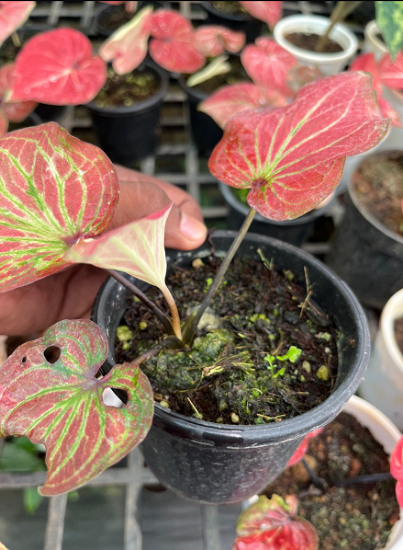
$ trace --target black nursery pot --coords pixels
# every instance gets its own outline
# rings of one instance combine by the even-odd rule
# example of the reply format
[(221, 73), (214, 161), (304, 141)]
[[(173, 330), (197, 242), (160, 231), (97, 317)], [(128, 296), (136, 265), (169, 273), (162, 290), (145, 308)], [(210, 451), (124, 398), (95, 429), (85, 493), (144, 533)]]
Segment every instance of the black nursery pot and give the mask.
[[(143, 443), (142, 448), (146, 462), (158, 479), (166, 486), (185, 498), (211, 504), (234, 503), (244, 500), (259, 492), (282, 472), (290, 458), (306, 434), (332, 421), (357, 388), (367, 365), (370, 349), (369, 335), (364, 313), (351, 290), (319, 261), (293, 246), (267, 237), (251, 234), (245, 237), (238, 254), (245, 257), (257, 257), (259, 247), (267, 258), (273, 258), (277, 270), (290, 269), (301, 284), (305, 284), (304, 266), (308, 270), (310, 281), (315, 283), (315, 300), (334, 318), (340, 333), (339, 348), (339, 369), (337, 381), (330, 397), (316, 408), (295, 418), (272, 424), (247, 426), (237, 425), (221, 425), (181, 415), (156, 404), (152, 428)], [(126, 309), (126, 298), (130, 293), (114, 279), (108, 279), (100, 291), (95, 303), (92, 319), (106, 332), (110, 347), (108, 363), (114, 364), (113, 357), (116, 330)], [(194, 252), (167, 251), (168, 268), (174, 263), (184, 267), (189, 266), (194, 258), (211, 255), (211, 245), (207, 242)], [(216, 231), (212, 237), (217, 253), (222, 254), (227, 251), (236, 234), (230, 231)], [(143, 283), (138, 283), (143, 288), (147, 286)]]
[(133, 163), (155, 153), (158, 143), (160, 127), (159, 125), (160, 109), (168, 88), (168, 76), (166, 72), (153, 64), (146, 62), (141, 67), (154, 73), (160, 82), (160, 89), (155, 95), (143, 101), (130, 106), (100, 107), (93, 101), (86, 105), (91, 114), (93, 125), (101, 148), (113, 162), (122, 164), (130, 167)]
[[(279, 222), (269, 220), (258, 214), (256, 214), (251, 226), (250, 231), (278, 239), (296, 246), (301, 246), (305, 242), (311, 231), (316, 220), (330, 209), (334, 203), (334, 198), (321, 208), (312, 211), (296, 219)], [(228, 218), (228, 228), (234, 230), (239, 230), (241, 227), (249, 210), (247, 206), (241, 203), (233, 194), (230, 187), (219, 181), (219, 188), (229, 209)]]
[[(125, 23), (123, 21), (114, 25), (108, 25), (108, 21), (115, 15), (125, 11), (125, 5), (107, 5), (105, 6), (99, 6), (99, 7), (94, 17), (94, 33), (101, 36), (108, 37)], [(151, 6), (155, 9), (153, 10), (162, 9), (170, 10), (170, 3), (165, 1), (140, 0), (137, 5), (136, 14), (143, 8), (147, 6)]]
[(222, 11), (216, 10), (210, 1), (204, 1), (201, 2), (202, 6), (207, 12), (206, 24), (211, 25), (220, 25), (231, 29), (231, 30), (244, 32), (246, 36), (246, 43), (253, 43), (257, 37), (261, 36), (263, 29), (263, 22), (254, 18), (247, 13), (241, 14), (235, 14), (227, 13)]

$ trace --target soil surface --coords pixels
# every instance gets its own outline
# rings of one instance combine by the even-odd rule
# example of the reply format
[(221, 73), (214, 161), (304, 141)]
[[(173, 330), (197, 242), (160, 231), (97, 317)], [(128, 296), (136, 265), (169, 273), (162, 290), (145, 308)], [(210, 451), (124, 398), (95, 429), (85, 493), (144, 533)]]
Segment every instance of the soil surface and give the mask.
[(231, 65), (231, 71), (225, 74), (217, 75), (193, 87), (195, 89), (199, 91), (210, 95), (223, 86), (233, 84), (240, 82), (252, 82), (251, 78), (247, 74), (241, 62), (240, 57), (234, 56), (230, 56), (228, 61)]
[[(310, 34), (300, 33), (292, 33), (285, 36), (285, 39), (292, 44), (299, 48), (313, 52), (315, 51), (315, 47), (320, 35), (314, 33)], [(328, 41), (324, 48), (322, 53), (335, 53), (342, 52), (343, 48), (336, 42), (328, 38)]]
[(401, 152), (375, 154), (362, 163), (353, 177), (353, 190), (362, 208), (368, 211), (383, 224), (388, 228), (398, 234), (403, 235), (403, 221), (402, 208), (403, 186), (403, 155)]
[(396, 319), (394, 323), (394, 327), (395, 335), (396, 342), (403, 356), (403, 316), (402, 318)]
[(226, 13), (231, 14), (240, 15), (244, 15), (248, 14), (247, 10), (237, 1), (213, 1), (209, 3), (211, 4), (215, 10)]
[(110, 6), (108, 11), (108, 15), (102, 14), (102, 19), (100, 22), (101, 27), (106, 30), (113, 32), (133, 18), (136, 12), (127, 12), (124, 4), (116, 6)]
[[(293, 417), (312, 409), (328, 397), (336, 380), (338, 362), (335, 327), (313, 300), (312, 292), (308, 300), (305, 289), (294, 281), (294, 275), (289, 271), (279, 274), (268, 259), (260, 260), (256, 253), (257, 260), (236, 258), (226, 275), (226, 280), (199, 324), (199, 331), (192, 350), (164, 351), (141, 365), (153, 385), (155, 400), (179, 413), (221, 423), (262, 424)], [(164, 335), (154, 315), (140, 303), (130, 298), (124, 319), (130, 329), (128, 335), (124, 337), (125, 327), (118, 329), (118, 337), (115, 349), (117, 362), (131, 361), (162, 340)], [(194, 267), (187, 269), (176, 267), (167, 279), (167, 283), (176, 301), (182, 320), (201, 302), (221, 262), (216, 256), (210, 256), (193, 262)], [(157, 289), (150, 287), (147, 295), (166, 311), (165, 303)], [(119, 331), (123, 332), (124, 340), (119, 342)]]
[(94, 100), (95, 104), (100, 107), (107, 107), (130, 106), (142, 102), (158, 93), (160, 89), (160, 81), (152, 71), (146, 68), (139, 67), (129, 74), (117, 75), (112, 69), (108, 69), (107, 81)]
[(317, 530), (320, 542), (320, 550), (379, 550), (384, 549), (393, 524), (399, 519), (399, 509), (395, 494), (395, 481), (391, 480), (339, 487), (333, 485), (340, 480), (361, 475), (389, 472), (389, 459), (382, 447), (372, 436), (368, 429), (363, 427), (354, 417), (342, 412), (319, 436), (310, 440), (309, 449), (305, 459), (318, 476), (325, 479), (330, 487), (323, 492), (312, 485), (306, 470), (301, 462), (288, 469), (272, 484), (265, 491), (266, 495), (278, 494), (283, 497), (289, 494), (296, 494), (300, 502), (298, 514), (311, 522)]

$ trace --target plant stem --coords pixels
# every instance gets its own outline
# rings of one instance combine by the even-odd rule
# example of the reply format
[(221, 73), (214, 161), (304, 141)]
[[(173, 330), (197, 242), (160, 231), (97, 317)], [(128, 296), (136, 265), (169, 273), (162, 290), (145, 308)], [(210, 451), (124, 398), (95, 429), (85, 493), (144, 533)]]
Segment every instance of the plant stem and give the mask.
[(329, 39), (330, 34), (336, 24), (344, 21), (348, 15), (362, 3), (362, 0), (358, 0), (350, 2), (346, 1), (339, 1), (333, 11), (330, 20), (331, 23), (327, 29), (325, 34), (320, 37), (315, 46), (315, 52), (319, 53), (323, 51)]
[(180, 319), (176, 304), (174, 298), (169, 290), (166, 286), (160, 289), (162, 292), (169, 306), (171, 312), (172, 318), (172, 325), (174, 333), (178, 340), (182, 341), (182, 335), (180, 323)]
[(16, 31), (12, 33), (11, 38), (12, 41), (15, 48), (20, 48), (21, 46), (21, 42), (18, 35)]
[(204, 299), (193, 315), (191, 315), (185, 325), (182, 339), (186, 344), (190, 344), (192, 342), (197, 330), (197, 326), (202, 316), (218, 289), (226, 273), (228, 268), (252, 222), (256, 211), (251, 208), (244, 221), (244, 222), (221, 264), (219, 269)]
[(149, 299), (142, 291), (117, 271), (113, 270), (106, 270), (109, 274), (125, 287), (137, 297), (155, 314), (162, 324), (166, 332), (171, 335), (176, 335), (172, 321), (152, 302)]

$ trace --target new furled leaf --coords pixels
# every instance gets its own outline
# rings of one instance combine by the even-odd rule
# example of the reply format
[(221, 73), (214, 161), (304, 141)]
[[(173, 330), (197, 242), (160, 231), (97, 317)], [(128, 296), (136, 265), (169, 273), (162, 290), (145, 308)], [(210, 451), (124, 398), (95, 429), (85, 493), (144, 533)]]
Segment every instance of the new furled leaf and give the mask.
[(245, 33), (241, 32), (233, 31), (224, 27), (212, 25), (205, 25), (194, 31), (192, 40), (197, 50), (206, 57), (215, 57), (221, 55), (226, 51), (230, 53), (235, 53), (241, 50), (245, 43)]
[(403, 1), (376, 1), (376, 20), (391, 56), (394, 60), (399, 51), (403, 49)]
[(231, 186), (251, 190), (247, 198), (249, 205), (265, 217), (279, 221), (296, 218), (311, 210), (334, 190), (341, 178), (346, 156), (361, 153), (374, 147), (385, 135), (390, 121), (382, 117), (375, 95), (371, 88), (371, 77), (365, 73), (351, 72), (328, 77), (309, 84), (302, 88), (291, 105), (277, 109), (265, 109), (241, 113), (231, 118), (225, 128), (223, 138), (214, 150), (209, 160), (209, 171), (218, 179)]
[(256, 18), (266, 22), (270, 29), (273, 29), (275, 25), (280, 19), (282, 15), (282, 1), (240, 1), (239, 3), (247, 10), (249, 14)]
[[(26, 435), (32, 442), (45, 444), (46, 449), (47, 479), (40, 491), (45, 497), (68, 492), (82, 485), (95, 477), (122, 458), (144, 439), (151, 425), (153, 413), (153, 395), (148, 379), (135, 363), (120, 365), (102, 378), (96, 378), (96, 374), (107, 356), (107, 339), (101, 329), (89, 320), (60, 321), (48, 330), (44, 337), (22, 345), (10, 356), (0, 369), (0, 436), (17, 435)], [(123, 390), (128, 395), (127, 403), (120, 408), (106, 406), (103, 401), (103, 391), (111, 387)], [(52, 351), (61, 353), (59, 357), (50, 355)]]
[(32, 1), (0, 1), (0, 45), (27, 20), (30, 14), (36, 5), (36, 2)]
[(19, 130), (8, 135), (0, 140), (0, 291), (4, 292), (36, 281), (69, 265), (63, 257), (69, 247), (81, 238), (89, 238), (100, 234), (112, 221), (119, 194), (119, 186), (115, 168), (105, 154), (98, 148), (70, 136), (66, 130), (52, 122), (41, 126)]

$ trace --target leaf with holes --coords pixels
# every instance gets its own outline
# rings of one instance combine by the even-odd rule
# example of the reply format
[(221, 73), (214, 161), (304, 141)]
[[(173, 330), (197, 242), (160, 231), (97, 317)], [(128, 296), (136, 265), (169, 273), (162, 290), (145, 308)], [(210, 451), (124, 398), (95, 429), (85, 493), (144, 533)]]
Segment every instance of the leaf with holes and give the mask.
[(319, 542), (315, 529), (308, 521), (296, 515), (298, 504), (295, 495), (287, 496), (284, 501), (279, 495), (273, 495), (270, 500), (265, 496), (260, 496), (257, 502), (251, 505), (239, 516), (237, 524), (237, 538), (232, 550), (317, 550)]
[(288, 73), (293, 67), (297, 66), (297, 60), (292, 55), (270, 38), (258, 38), (255, 45), (247, 45), (241, 55), (241, 60), (244, 67), (248, 74), (256, 84), (267, 89), (274, 89), (289, 96), (293, 95), (287, 83), (288, 77)]
[(382, 117), (375, 95), (371, 88), (371, 76), (364, 73), (349, 72), (325, 78), (309, 84), (302, 88), (291, 105), (277, 109), (266, 109), (241, 113), (231, 118), (225, 128), (223, 138), (214, 150), (209, 160), (209, 168), (214, 177), (231, 186), (251, 190), (247, 198), (249, 205), (265, 217), (279, 221), (296, 218), (313, 209), (333, 191), (341, 179), (346, 156), (364, 152), (375, 146), (386, 134), (390, 120)]
[(0, 1), (0, 47), (4, 41), (24, 23), (25, 23), (36, 4), (34, 1)]
[(125, 74), (130, 72), (140, 65), (146, 56), (148, 47), (148, 40), (150, 32), (153, 7), (145, 7), (130, 21), (121, 27), (104, 42), (99, 51), (100, 57), (107, 62), (112, 61), (113, 68), (116, 73), (120, 75)]
[(270, 29), (273, 29), (276, 24), (280, 19), (282, 15), (282, 1), (240, 1), (239, 3), (247, 10), (249, 14), (258, 19), (266, 22)]
[(224, 27), (213, 25), (205, 25), (194, 31), (192, 41), (198, 51), (206, 57), (215, 57), (221, 55), (226, 51), (230, 53), (235, 53), (241, 50), (245, 43), (245, 33), (241, 32), (233, 31)]
[(390, 88), (399, 90), (403, 90), (403, 52), (399, 52), (396, 57), (395, 61), (392, 60), (389, 54), (385, 54), (379, 63), (379, 70), (381, 82), (386, 86)]
[(70, 136), (65, 129), (53, 122), (40, 126), (18, 130), (0, 139), (0, 291), (4, 292), (36, 281), (69, 265), (63, 257), (68, 248), (80, 238), (89, 238), (101, 233), (112, 221), (119, 194), (119, 186), (115, 168), (103, 152), (98, 148)]
[(14, 81), (13, 87), (7, 101), (36, 101), (54, 105), (76, 105), (89, 102), (95, 97), (106, 81), (106, 64), (101, 58), (92, 54), (92, 45), (88, 38), (79, 31), (69, 28), (61, 28), (36, 35), (28, 41), (16, 58)]
[[(0, 369), (0, 437), (11, 435), (25, 435), (34, 443), (43, 443), (46, 448), (47, 479), (40, 491), (45, 497), (68, 492), (84, 484), (121, 459), (143, 440), (151, 426), (153, 413), (153, 396), (149, 381), (137, 364), (131, 363), (117, 366), (103, 378), (96, 378), (96, 374), (106, 358), (108, 349), (106, 336), (96, 324), (89, 320), (61, 321), (49, 329), (43, 337), (20, 346), (7, 360)], [(121, 409), (105, 406), (103, 402), (103, 390), (113, 387), (126, 392), (128, 401)]]
[(226, 125), (229, 119), (233, 116), (244, 111), (270, 106), (280, 107), (287, 104), (287, 100), (285, 96), (275, 91), (265, 90), (260, 88), (252, 83), (238, 83), (231, 85), (222, 87), (199, 105), (198, 110), (207, 114), (222, 128)]
[(2, 100), (2, 107), (8, 118), (12, 122), (21, 122), (37, 107), (38, 103), (33, 101), (17, 102), (6, 102), (3, 98), (7, 96), (13, 85), (14, 79), (14, 69), (15, 65), (10, 63), (2, 66), (0, 70), (0, 97)]
[(391, 1), (375, 1), (376, 11), (376, 22), (382, 34), (382, 36), (393, 59), (395, 58), (399, 50), (403, 49), (403, 1)]

